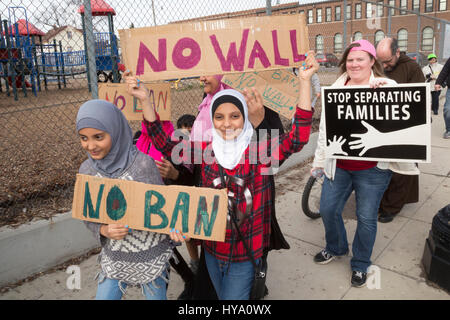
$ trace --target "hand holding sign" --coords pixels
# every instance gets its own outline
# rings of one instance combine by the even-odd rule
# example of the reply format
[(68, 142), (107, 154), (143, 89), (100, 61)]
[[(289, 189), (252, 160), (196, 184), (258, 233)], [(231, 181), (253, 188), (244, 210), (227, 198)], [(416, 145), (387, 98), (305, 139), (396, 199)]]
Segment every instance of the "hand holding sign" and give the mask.
[(305, 80), (309, 81), (311, 79), (312, 75), (318, 71), (319, 67), (319, 65), (316, 60), (314, 55), (314, 51), (310, 50), (306, 55), (305, 53), (306, 59), (302, 64), (299, 69), (299, 73), (298, 76), (300, 80)]
[(363, 148), (364, 149), (359, 153), (359, 157), (365, 154), (367, 150), (378, 147), (385, 144), (381, 133), (376, 129), (365, 121), (361, 121), (361, 124), (365, 126), (369, 130), (365, 133), (361, 134), (352, 134), (349, 136), (360, 139), (358, 140), (349, 141), (350, 149), (359, 149)]
[(123, 75), (124, 82), (127, 83), (127, 90), (129, 94), (136, 98), (140, 100), (141, 104), (142, 104), (144, 117), (147, 121), (152, 122), (157, 119), (154, 107), (156, 107), (151, 102), (149, 98), (149, 90), (145, 87), (144, 83), (132, 75), (130, 71), (126, 71)]
[(327, 157), (331, 156), (332, 155), (336, 155), (340, 154), (344, 155), (348, 155), (346, 151), (345, 153), (342, 149), (342, 146), (345, 144), (346, 140), (342, 136), (337, 139), (336, 135), (335, 137), (334, 135), (333, 140), (328, 140), (329, 145), (327, 146), (326, 151)]

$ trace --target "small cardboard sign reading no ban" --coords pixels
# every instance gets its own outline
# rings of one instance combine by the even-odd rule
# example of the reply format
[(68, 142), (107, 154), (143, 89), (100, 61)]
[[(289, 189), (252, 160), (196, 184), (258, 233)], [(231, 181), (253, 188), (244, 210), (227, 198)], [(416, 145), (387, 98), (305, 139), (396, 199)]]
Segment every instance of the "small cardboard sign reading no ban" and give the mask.
[(120, 224), (127, 225), (132, 229), (142, 230), (168, 234), (172, 228), (177, 229), (192, 238), (220, 241), (224, 241), (225, 235), (228, 206), (226, 189), (198, 188), (197, 187), (152, 185), (133, 181), (103, 178), (87, 175), (77, 174), (72, 209), (72, 218), (106, 224)]

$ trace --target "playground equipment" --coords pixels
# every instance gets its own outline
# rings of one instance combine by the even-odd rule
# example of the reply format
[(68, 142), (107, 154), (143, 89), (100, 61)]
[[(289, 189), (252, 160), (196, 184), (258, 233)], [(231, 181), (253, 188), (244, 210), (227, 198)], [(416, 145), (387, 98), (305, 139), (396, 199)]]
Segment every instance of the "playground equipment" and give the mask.
[[(78, 51), (63, 52), (61, 41), (43, 44), (42, 38), (45, 34), (28, 21), (25, 7), (8, 7), (9, 20), (0, 20), (0, 75), (5, 81), (7, 95), (10, 96), (10, 88), (12, 88), (14, 99), (18, 100), (18, 89), (22, 88), (25, 98), (27, 94), (26, 88), (31, 88), (36, 97), (41, 88), (42, 79), (46, 90), (49, 82), (56, 81), (59, 89), (66, 86), (66, 78), (86, 73), (89, 80), (88, 68), (90, 63), (86, 57), (87, 46), (84, 22), (84, 6), (81, 6), (78, 11), (82, 18), (84, 42), (84, 50)], [(117, 38), (114, 34), (113, 17), (115, 11), (102, 0), (91, 0), (92, 16), (108, 16), (108, 32), (94, 33), (96, 58), (97, 77), (99, 82), (119, 82), (121, 78), (121, 73), (125, 71), (125, 67), (120, 62), (118, 49)], [(19, 13), (25, 19), (17, 19)], [(0, 80), (0, 93), (3, 88)]]
[[(10, 21), (0, 19), (0, 75), (5, 81), (6, 90), (9, 97), (11, 86), (15, 100), (17, 100), (18, 88), (22, 88), (25, 97), (27, 95), (26, 87), (32, 87), (33, 92), (36, 96), (36, 79), (37, 75), (35, 45), (35, 35), (40, 37), (45, 34), (32, 25), (28, 23), (26, 16), (26, 10), (22, 7), (8, 7)], [(16, 11), (22, 10), (26, 20), (18, 20), (13, 24), (11, 24), (11, 18), (16, 18)], [(31, 84), (25, 80), (25, 75), (30, 75)], [(0, 80), (0, 91), (2, 91), (1, 82)]]
[[(113, 16), (116, 15), (114, 9), (107, 4), (104, 0), (91, 0), (91, 6), (92, 16), (107, 16), (108, 22), (109, 33), (101, 33), (94, 34), (96, 46), (96, 65), (98, 82), (106, 82), (108, 79), (112, 82), (119, 82), (121, 77), (119, 68), (123, 70), (124, 67), (119, 65), (119, 57), (117, 39), (114, 33), (114, 29)], [(87, 45), (84, 18), (84, 5), (82, 5), (77, 12), (81, 13), (84, 39), (85, 51), (87, 51)], [(88, 70), (88, 61), (86, 61), (86, 67)]]

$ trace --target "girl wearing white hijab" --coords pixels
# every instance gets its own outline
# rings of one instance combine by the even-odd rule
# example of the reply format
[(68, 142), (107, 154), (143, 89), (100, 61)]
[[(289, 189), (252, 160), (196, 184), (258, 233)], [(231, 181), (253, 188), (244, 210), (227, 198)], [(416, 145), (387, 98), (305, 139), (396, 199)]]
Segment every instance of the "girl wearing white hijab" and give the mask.
[[(168, 263), (173, 251), (173, 245), (168, 235), (131, 229), (126, 226), (118, 224), (111, 224), (107, 225), (93, 222), (85, 222), (86, 226), (91, 230), (102, 247), (99, 259), (101, 270), (98, 275), (98, 286), (96, 299), (103, 300), (119, 300), (125, 292), (127, 285), (140, 286), (145, 297), (150, 300), (166, 300), (166, 284), (168, 280)], [(159, 185), (163, 184), (161, 177), (153, 159), (140, 151), (132, 144), (132, 131), (126, 119), (120, 110), (111, 103), (103, 100), (90, 100), (81, 106), (77, 114), (76, 127), (82, 147), (87, 151), (88, 159), (82, 163), (78, 173), (102, 177), (130, 180)]]
[[(128, 80), (128, 92), (140, 100), (143, 107), (144, 120), (155, 147), (167, 157), (171, 157), (172, 151), (178, 143), (191, 144), (182, 148), (184, 150), (195, 150), (188, 155), (184, 155), (183, 159), (194, 161), (199, 152), (213, 155), (212, 161), (202, 158), (201, 169), (201, 187), (227, 188), (235, 205), (235, 212), (240, 219), (239, 229), (244, 241), (240, 240), (234, 227), (227, 226), (225, 242), (203, 240), (202, 245), (205, 250), (207, 268), (219, 299), (224, 300), (230, 299), (249, 300), (255, 272), (250, 254), (259, 265), (265, 248), (269, 247), (272, 190), (269, 186), (269, 176), (264, 174), (264, 170), (273, 162), (286, 160), (292, 153), (299, 152), (308, 141), (312, 116), (310, 94), (311, 76), (319, 69), (313, 55), (309, 55), (299, 75), (300, 86), (299, 91), (300, 98), (291, 131), (270, 140), (263, 141), (258, 144), (251, 143), (254, 131), (248, 119), (248, 104), (253, 108), (263, 108), (261, 96), (256, 90), (246, 98), (240, 93), (232, 89), (220, 91), (212, 98), (210, 115), (213, 125), (213, 133), (212, 142), (202, 142), (200, 151), (193, 149), (201, 144), (184, 141), (180, 142), (172, 141), (163, 131), (160, 123), (157, 119), (152, 105), (148, 99), (147, 89), (143, 86), (137, 86), (137, 79), (133, 81)], [(264, 164), (254, 155), (271, 147), (271, 143), (276, 145), (272, 151), (271, 162)], [(178, 242), (191, 240), (177, 230), (172, 230), (171, 238)], [(224, 174), (225, 186), (222, 182), (220, 171)], [(246, 246), (251, 252), (247, 253)]]

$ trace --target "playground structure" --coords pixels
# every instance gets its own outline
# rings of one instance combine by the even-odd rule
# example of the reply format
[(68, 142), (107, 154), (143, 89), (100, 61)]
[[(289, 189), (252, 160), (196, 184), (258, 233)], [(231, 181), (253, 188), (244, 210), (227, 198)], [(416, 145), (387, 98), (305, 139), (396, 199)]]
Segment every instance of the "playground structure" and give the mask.
[[(31, 88), (34, 95), (41, 91), (41, 81), (47, 91), (48, 83), (57, 81), (58, 89), (66, 86), (66, 79), (77, 75), (86, 74), (89, 82), (89, 61), (86, 57), (87, 48), (86, 33), (84, 26), (84, 6), (80, 6), (78, 12), (81, 16), (83, 28), (84, 50), (77, 51), (63, 52), (61, 41), (53, 40), (53, 43), (43, 44), (42, 38), (45, 34), (28, 21), (26, 9), (22, 7), (8, 7), (8, 19), (0, 20), (0, 79), (4, 79), (6, 92), (9, 97), (11, 89), (15, 100), (18, 100), (18, 92), (22, 89), (25, 98), (27, 95), (27, 88)], [(120, 82), (121, 74), (125, 68), (120, 62), (117, 39), (114, 33), (113, 18), (115, 11), (103, 1), (92, 1), (92, 16), (107, 16), (109, 32), (94, 33), (97, 75), (98, 82)], [(0, 92), (4, 91), (0, 80)], [(25, 19), (18, 19), (19, 13)]]

